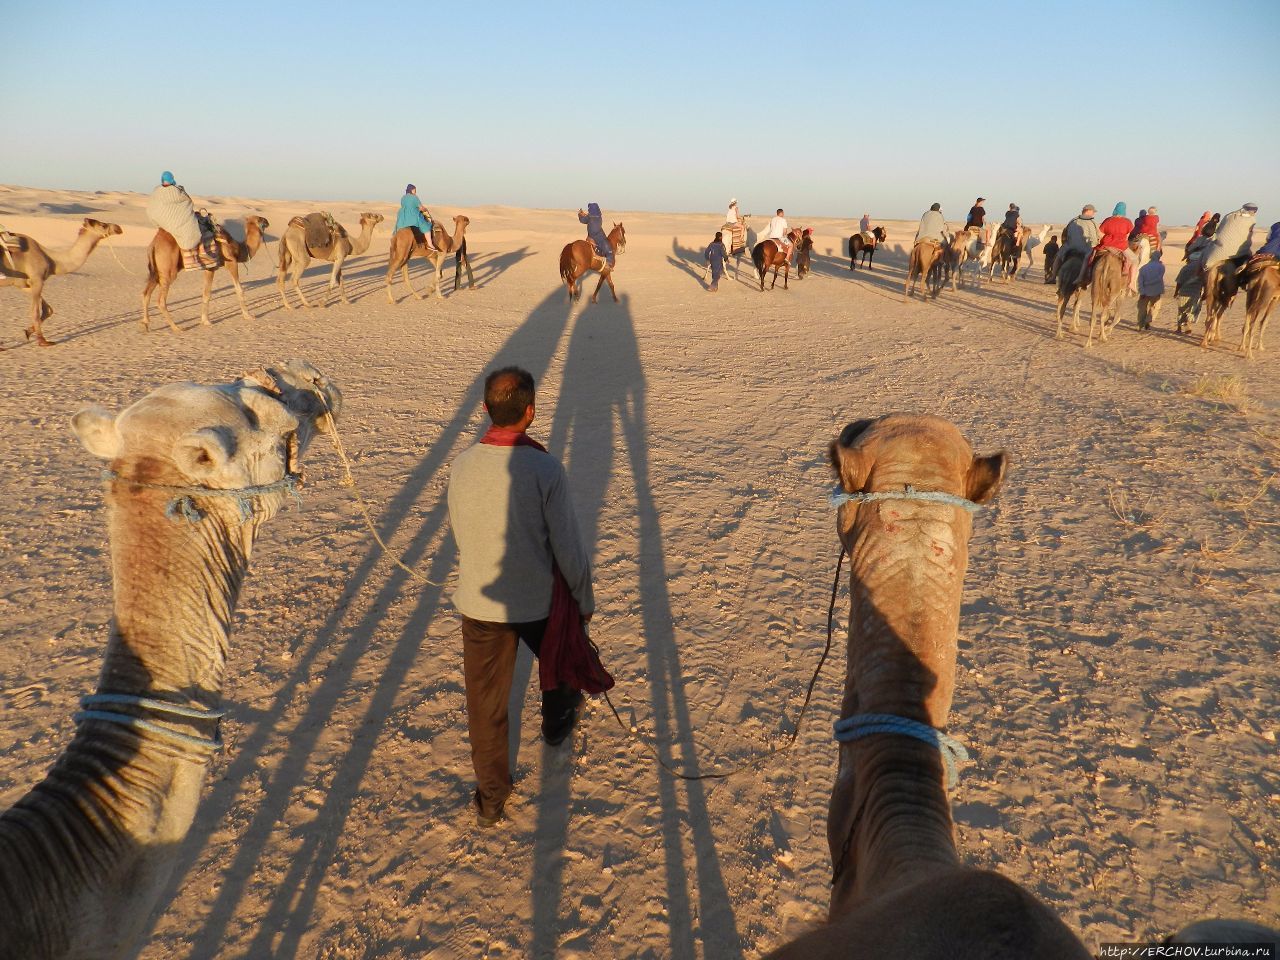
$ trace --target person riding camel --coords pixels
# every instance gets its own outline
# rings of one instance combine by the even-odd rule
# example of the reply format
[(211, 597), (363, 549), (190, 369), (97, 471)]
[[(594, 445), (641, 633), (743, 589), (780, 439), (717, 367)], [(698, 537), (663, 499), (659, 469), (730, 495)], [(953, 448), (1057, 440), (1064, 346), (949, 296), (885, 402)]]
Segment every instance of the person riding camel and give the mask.
[(1072, 258), (1077, 258), (1086, 263), (1100, 239), (1097, 223), (1095, 221), (1096, 209), (1093, 204), (1087, 204), (1082, 207), (1081, 213), (1064, 227), (1061, 247), (1057, 259), (1057, 270), (1060, 275)]
[(217, 228), (207, 211), (202, 210), (203, 219), (198, 218), (190, 197), (181, 185), (177, 185), (174, 175), (169, 170), (161, 174), (160, 184), (150, 195), (147, 205), (147, 215), (152, 224), (173, 236), (181, 251), (183, 270), (216, 270), (222, 263), (222, 254), (217, 242)]
[(739, 210), (737, 198), (730, 200), (724, 224), (731, 227), (742, 222), (743, 218)]
[(945, 247), (951, 241), (945, 219), (941, 211), (940, 204), (935, 202), (922, 216), (915, 238), (915, 242), (927, 241), (936, 242)]
[(1162, 250), (1162, 241), (1159, 228), (1160, 221), (1157, 207), (1151, 206), (1147, 210), (1139, 225), (1135, 225), (1135, 229), (1149, 240), (1151, 252)]
[(770, 221), (766, 233), (762, 240), (775, 240), (781, 248), (785, 258), (789, 261), (793, 245), (788, 236), (790, 229), (782, 208), (778, 208), (775, 215)]
[(968, 213), (964, 229), (976, 236), (980, 247), (985, 244), (985, 228), (984, 224), (986, 213), (985, 209), (982, 205), (986, 198), (978, 197)]
[(1128, 238), (1133, 229), (1133, 223), (1127, 217), (1127, 204), (1122, 201), (1115, 205), (1112, 215), (1104, 220), (1100, 226), (1100, 241), (1094, 249), (1086, 266), (1083, 283), (1088, 284), (1092, 277), (1092, 268), (1100, 252), (1107, 249), (1114, 250), (1122, 256), (1122, 270), (1126, 288), (1133, 282), (1139, 257), (1129, 247)]
[(1016, 244), (1017, 232), (1021, 224), (1020, 209), (1016, 204), (1010, 203), (1009, 208), (998, 231), (1007, 235), (1011, 244)]
[(590, 202), (586, 211), (579, 209), (578, 218), (580, 222), (587, 225), (587, 234), (593, 245), (597, 254), (606, 260), (610, 268), (614, 267), (615, 257), (613, 249), (603, 229), (603, 223), (602, 214), (598, 203)]
[(420, 234), (429, 250), (436, 251), (433, 237), (433, 225), (429, 210), (422, 204), (417, 195), (417, 187), (409, 182), (400, 201), (400, 206), (395, 227), (395, 232), (407, 227)]

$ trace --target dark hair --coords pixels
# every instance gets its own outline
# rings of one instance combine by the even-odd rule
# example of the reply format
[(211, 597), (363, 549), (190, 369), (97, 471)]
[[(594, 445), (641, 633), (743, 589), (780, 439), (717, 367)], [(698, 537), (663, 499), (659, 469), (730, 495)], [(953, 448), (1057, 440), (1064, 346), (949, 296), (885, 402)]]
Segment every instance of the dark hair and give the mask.
[(715, 242), (722, 242), (722, 231), (717, 231), (715, 235)]
[(930, 211), (940, 211), (940, 203), (935, 202), (930, 206)]
[(778, 208), (777, 211), (777, 215), (782, 215), (783, 213), (783, 208)]
[(535, 403), (535, 384), (533, 376), (527, 371), (517, 366), (508, 366), (492, 372), (485, 379), (484, 404), (494, 425), (500, 427), (509, 427), (520, 421), (529, 406)]
[(1050, 239), (1055, 242), (1059, 239), (1057, 234), (1053, 234)]

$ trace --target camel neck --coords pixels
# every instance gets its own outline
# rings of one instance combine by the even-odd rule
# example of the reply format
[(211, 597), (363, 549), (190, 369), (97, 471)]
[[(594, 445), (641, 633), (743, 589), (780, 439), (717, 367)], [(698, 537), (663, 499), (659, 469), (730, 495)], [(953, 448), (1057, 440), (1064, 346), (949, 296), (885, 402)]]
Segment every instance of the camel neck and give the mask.
[(55, 253), (50, 255), (55, 267), (54, 275), (71, 273), (79, 269), (86, 262), (88, 257), (102, 238), (86, 229), (82, 229), (75, 242), (70, 248), (61, 254)]
[(377, 225), (367, 222), (362, 225), (361, 232), (352, 243), (352, 255), (361, 255), (366, 252), (371, 243), (373, 233), (376, 226)]
[(230, 505), (217, 502), (199, 505), (205, 517), (196, 523), (170, 519), (165, 512), (170, 495), (165, 491), (141, 489), (114, 480), (108, 502), (115, 603), (112, 628), (100, 681), (100, 689), (113, 692), (167, 694), (176, 701), (213, 709), (220, 703), (232, 614), (249, 559), (256, 521), (238, 525), (221, 521)]

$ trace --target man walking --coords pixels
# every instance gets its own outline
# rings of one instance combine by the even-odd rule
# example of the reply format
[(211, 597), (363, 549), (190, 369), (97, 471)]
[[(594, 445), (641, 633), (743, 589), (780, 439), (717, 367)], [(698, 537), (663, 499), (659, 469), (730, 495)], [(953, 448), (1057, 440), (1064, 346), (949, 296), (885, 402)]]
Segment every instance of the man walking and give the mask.
[[(580, 536), (563, 466), (525, 433), (535, 417), (534, 377), (515, 366), (492, 372), (485, 381), (484, 406), (493, 424), (481, 441), (453, 460), (447, 496), (450, 519), (460, 556), (458, 584), (451, 598), (462, 617), (463, 663), (469, 736), (477, 784), (475, 799), (478, 824), (487, 828), (499, 822), (512, 787), (508, 750), (508, 702), (519, 640), (539, 656), (547, 630), (556, 576), (560, 576), (585, 623), (595, 608), (589, 558)], [(582, 700), (582, 692), (562, 682), (550, 688), (542, 682), (542, 734), (548, 745), (560, 745), (573, 729)]]

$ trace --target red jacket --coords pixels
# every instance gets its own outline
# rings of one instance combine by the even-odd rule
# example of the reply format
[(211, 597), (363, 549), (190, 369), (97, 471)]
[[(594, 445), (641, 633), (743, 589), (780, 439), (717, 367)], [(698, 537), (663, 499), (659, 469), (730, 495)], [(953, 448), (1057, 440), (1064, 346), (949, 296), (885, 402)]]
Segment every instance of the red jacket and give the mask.
[(1099, 227), (1101, 238), (1098, 247), (1110, 247), (1122, 251), (1128, 249), (1128, 238), (1133, 228), (1133, 224), (1128, 218), (1114, 215), (1103, 220)]
[(1140, 228), (1141, 233), (1151, 238), (1157, 245), (1159, 241), (1159, 216), (1156, 214), (1148, 214), (1144, 219)]

